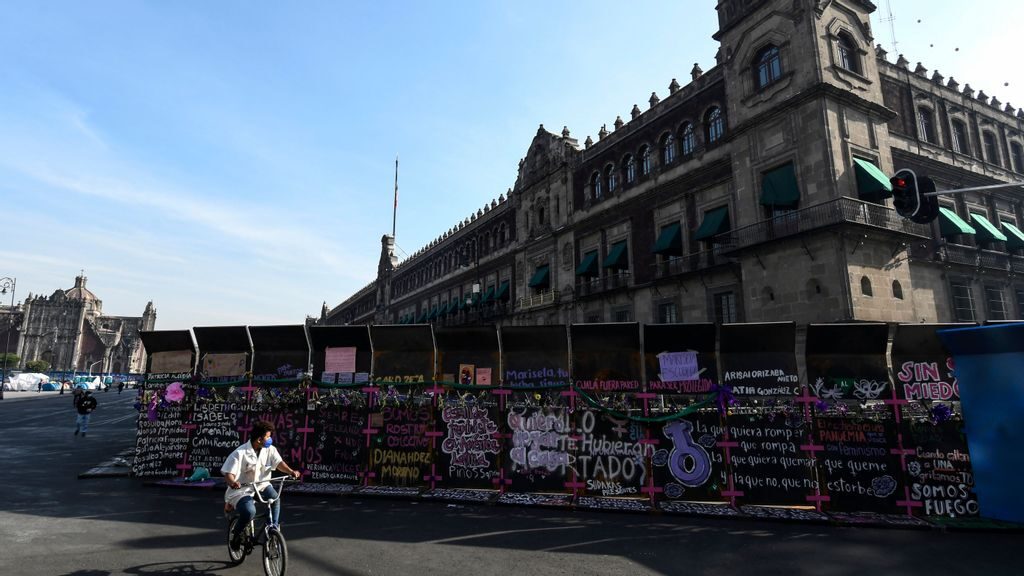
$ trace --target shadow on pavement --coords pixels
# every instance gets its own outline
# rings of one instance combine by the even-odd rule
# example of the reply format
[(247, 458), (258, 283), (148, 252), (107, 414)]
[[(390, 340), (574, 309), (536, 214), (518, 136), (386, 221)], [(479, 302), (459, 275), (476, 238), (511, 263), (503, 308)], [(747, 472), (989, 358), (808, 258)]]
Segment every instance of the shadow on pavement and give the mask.
[(213, 575), (233, 566), (228, 562), (212, 560), (194, 560), (196, 561), (168, 562), (146, 564), (130, 567), (123, 570), (124, 574), (153, 576), (164, 575), (180, 575), (184, 574), (195, 575)]

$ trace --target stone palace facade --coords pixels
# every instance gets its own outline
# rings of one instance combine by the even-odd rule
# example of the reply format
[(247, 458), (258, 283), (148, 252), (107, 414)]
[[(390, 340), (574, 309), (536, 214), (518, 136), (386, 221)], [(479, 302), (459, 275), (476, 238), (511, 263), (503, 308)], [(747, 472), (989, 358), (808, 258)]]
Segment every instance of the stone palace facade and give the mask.
[(526, 151), (512, 188), (399, 264), (391, 237), (384, 235), (376, 280), (332, 308), (324, 305), (318, 324), (427, 323), (444, 326), (484, 323), (524, 325), (637, 321), (646, 323), (795, 321), (799, 323), (843, 321), (934, 322), (1002, 320), (1024, 318), (1024, 204), (1013, 191), (942, 196), (940, 217), (930, 225), (914, 224), (892, 210), (887, 176), (904, 167), (932, 177), (941, 190), (1024, 180), (1024, 115), (1010, 105), (899, 56), (894, 61), (875, 41), (868, 16), (877, 8), (868, 0), (719, 0), (716, 65), (705, 72), (695, 65), (685, 86), (673, 79), (665, 94), (651, 93), (644, 111), (638, 105), (580, 144), (567, 128), (555, 134), (541, 126)]

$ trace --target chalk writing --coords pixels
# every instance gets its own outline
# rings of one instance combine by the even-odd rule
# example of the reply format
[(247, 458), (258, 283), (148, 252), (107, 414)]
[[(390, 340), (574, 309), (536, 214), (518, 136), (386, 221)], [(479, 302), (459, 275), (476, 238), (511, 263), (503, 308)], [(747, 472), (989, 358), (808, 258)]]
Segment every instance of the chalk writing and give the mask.
[(486, 407), (474, 405), (455, 405), (449, 404), (444, 406), (441, 413), (446, 433), (441, 445), (441, 463), (446, 475), (446, 485), (491, 487), (490, 479), (497, 475), (497, 456), (501, 450), (501, 444), (496, 435), (498, 431), (498, 424), (491, 416)]
[(723, 368), (723, 383), (728, 384), (736, 396), (792, 396), (801, 393), (795, 356), (791, 353), (721, 354), (721, 356)]
[[(384, 406), (379, 413), (380, 430), (374, 439), (373, 447), (370, 451), (370, 467), (376, 475), (375, 479), (379, 484), (397, 486), (411, 486), (423, 484), (426, 475), (435, 461), (430, 437), (426, 434), (431, 431), (433, 419), (430, 405), (400, 405), (398, 406)], [(376, 419), (371, 416), (371, 423)]]
[(561, 408), (539, 407), (511, 409), (506, 416), (506, 421), (511, 437), (506, 458), (507, 470), (513, 481), (513, 486), (516, 490), (542, 486), (548, 489), (562, 489), (565, 475), (571, 463), (571, 453), (574, 447), (573, 442), (569, 437), (570, 427), (568, 411)]
[(646, 459), (654, 453), (654, 447), (640, 442), (644, 438), (643, 427), (638, 423), (590, 410), (580, 410), (576, 412), (575, 432), (579, 438), (575, 443), (577, 451), (572, 467), (578, 479), (585, 482), (587, 492), (604, 496), (637, 496), (646, 481)]
[(731, 462), (736, 489), (743, 492), (745, 501), (766, 504), (806, 504), (806, 496), (813, 493), (818, 486), (813, 474), (813, 460), (799, 447), (807, 442), (807, 431), (803, 420), (798, 419), (756, 415), (744, 420), (730, 418), (729, 437), (738, 444), (731, 452)]
[(366, 414), (362, 409), (351, 406), (331, 406), (320, 409), (311, 422), (315, 436), (307, 441), (314, 447), (319, 462), (305, 462), (305, 470), (308, 474), (307, 479), (314, 481), (323, 481), (356, 482), (365, 465), (364, 456), (365, 439), (362, 432), (366, 427)]
[(218, 471), (230, 453), (245, 441), (238, 428), (244, 419), (244, 412), (236, 411), (232, 405), (218, 402), (207, 402), (196, 405), (193, 416), (193, 421), (197, 427), (189, 443), (189, 461), (195, 467), (204, 466), (214, 474)]
[(903, 494), (896, 481), (900, 476), (899, 460), (891, 454), (890, 447), (896, 443), (894, 424), (890, 421), (858, 420), (836, 417), (819, 417), (815, 419), (814, 442), (823, 448), (817, 455), (818, 469), (825, 493), (829, 496), (828, 509), (839, 511), (855, 511), (896, 512), (896, 497)]
[(510, 370), (505, 370), (505, 384), (510, 387), (554, 386), (569, 383), (569, 375), (568, 371), (562, 368), (548, 367), (541, 367), (534, 369)]
[(914, 443), (914, 454), (907, 457), (907, 472), (911, 499), (923, 503), (919, 510), (924, 516), (963, 517), (979, 516), (980, 508), (974, 490), (974, 480), (970, 455), (961, 432), (961, 422), (950, 421), (936, 425), (929, 422), (914, 422), (910, 425), (911, 439)]

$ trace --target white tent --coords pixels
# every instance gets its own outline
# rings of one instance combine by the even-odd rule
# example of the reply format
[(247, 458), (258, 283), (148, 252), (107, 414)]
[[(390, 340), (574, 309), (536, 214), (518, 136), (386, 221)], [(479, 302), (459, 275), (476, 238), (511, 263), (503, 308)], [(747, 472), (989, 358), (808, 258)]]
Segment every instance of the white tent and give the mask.
[(46, 374), (32, 373), (22, 373), (11, 377), (3, 386), (4, 390), (13, 391), (37, 391), (39, 382), (45, 384), (49, 382), (49, 378)]

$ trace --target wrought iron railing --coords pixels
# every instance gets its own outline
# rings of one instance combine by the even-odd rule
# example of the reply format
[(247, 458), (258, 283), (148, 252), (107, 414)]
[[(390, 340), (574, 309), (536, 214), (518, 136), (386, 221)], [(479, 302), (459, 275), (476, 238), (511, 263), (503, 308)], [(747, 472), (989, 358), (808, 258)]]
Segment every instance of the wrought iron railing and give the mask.
[(533, 295), (521, 297), (517, 299), (517, 309), (527, 309), (542, 306), (550, 305), (558, 302), (559, 298), (559, 290), (550, 290)]
[(946, 244), (936, 245), (931, 242), (910, 244), (910, 257), (919, 260), (927, 260), (959, 265), (1018, 273), (1024, 273), (1024, 257), (969, 246), (954, 244)]
[(586, 278), (577, 279), (576, 292), (577, 296), (586, 296), (629, 286), (631, 284), (632, 274), (626, 270), (600, 277)]
[(664, 278), (705, 269), (715, 265), (725, 263), (726, 259), (723, 255), (726, 249), (717, 245), (713, 250), (708, 250), (677, 257), (667, 258), (651, 266), (654, 278)]
[(932, 238), (930, 225), (915, 223), (900, 216), (892, 209), (885, 206), (845, 197), (806, 208), (787, 213), (716, 236), (713, 241), (731, 250), (750, 246), (830, 226), (847, 223), (859, 224), (925, 238)]

